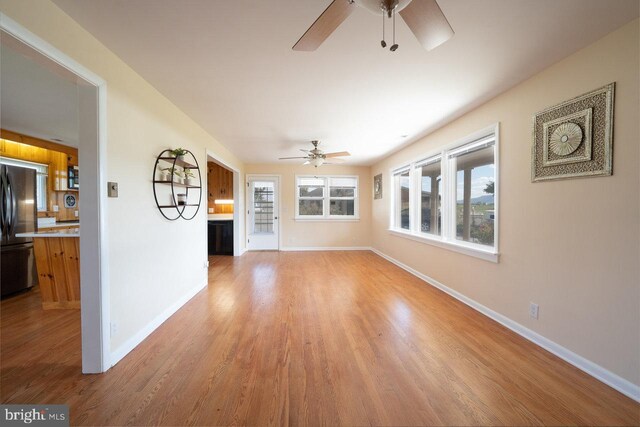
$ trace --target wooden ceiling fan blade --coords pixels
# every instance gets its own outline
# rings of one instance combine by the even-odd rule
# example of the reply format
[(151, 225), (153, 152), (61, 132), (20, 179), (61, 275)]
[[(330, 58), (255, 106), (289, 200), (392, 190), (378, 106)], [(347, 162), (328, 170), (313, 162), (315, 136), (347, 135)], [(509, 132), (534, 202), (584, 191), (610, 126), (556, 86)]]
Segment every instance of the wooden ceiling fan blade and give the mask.
[(334, 0), (316, 20), (296, 43), (293, 47), (293, 50), (300, 51), (313, 51), (317, 49), (354, 10), (356, 6), (347, 0)]
[(346, 156), (350, 156), (350, 153), (345, 151), (341, 151), (343, 152), (338, 152), (326, 153), (323, 155), (327, 158), (340, 157)]
[(435, 0), (413, 0), (404, 9), (399, 12), (405, 22), (425, 49), (431, 50), (450, 39), (455, 34), (448, 21)]
[(298, 157), (287, 157), (279, 158), (279, 160), (283, 160), (296, 159), (308, 159), (308, 157), (306, 156), (300, 156)]

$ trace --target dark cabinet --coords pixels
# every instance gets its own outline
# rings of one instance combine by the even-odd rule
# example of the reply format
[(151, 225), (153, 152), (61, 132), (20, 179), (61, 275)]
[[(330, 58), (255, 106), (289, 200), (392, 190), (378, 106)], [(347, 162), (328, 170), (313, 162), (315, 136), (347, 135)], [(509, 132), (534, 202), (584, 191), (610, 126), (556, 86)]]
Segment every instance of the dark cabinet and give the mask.
[(222, 221), (210, 220), (208, 223), (208, 255), (233, 255), (233, 221)]

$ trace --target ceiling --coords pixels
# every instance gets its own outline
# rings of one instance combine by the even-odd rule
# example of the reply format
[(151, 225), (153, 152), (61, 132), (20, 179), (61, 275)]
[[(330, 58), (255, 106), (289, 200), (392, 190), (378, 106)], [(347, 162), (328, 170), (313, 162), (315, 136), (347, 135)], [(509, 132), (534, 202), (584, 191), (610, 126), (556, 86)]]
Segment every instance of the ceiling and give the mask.
[(2, 31), (0, 35), (0, 128), (47, 140), (52, 140), (68, 146), (78, 147), (78, 87), (75, 81), (75, 77), (68, 72), (60, 70), (61, 67)]
[(275, 163), (278, 157), (295, 155), (299, 148), (309, 148), (308, 140), (319, 139), (326, 151), (349, 150), (353, 155), (347, 164), (370, 164), (459, 116), (626, 23), (638, 17), (638, 0), (437, 0), (456, 33), (451, 40), (430, 52), (424, 51), (403, 21), (398, 20), (396, 38), (400, 48), (394, 53), (380, 47), (381, 19), (360, 7), (314, 52), (293, 52), (291, 47), (328, 5), (331, 0), (239, 0), (229, 1), (195, 0), (54, 0), (62, 9), (120, 57), (150, 83), (246, 163)]

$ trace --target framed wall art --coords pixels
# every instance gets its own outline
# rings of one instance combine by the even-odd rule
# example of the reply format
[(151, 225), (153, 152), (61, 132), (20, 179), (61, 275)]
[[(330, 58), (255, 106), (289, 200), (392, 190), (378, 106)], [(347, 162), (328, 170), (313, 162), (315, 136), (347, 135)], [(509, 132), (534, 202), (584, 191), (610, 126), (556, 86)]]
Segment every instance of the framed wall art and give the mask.
[(612, 154), (615, 82), (603, 87), (539, 112), (534, 116), (532, 154), (532, 182), (590, 176), (604, 176), (612, 174)]
[(374, 176), (374, 199), (381, 199), (382, 197), (382, 174), (377, 174), (379, 175)]

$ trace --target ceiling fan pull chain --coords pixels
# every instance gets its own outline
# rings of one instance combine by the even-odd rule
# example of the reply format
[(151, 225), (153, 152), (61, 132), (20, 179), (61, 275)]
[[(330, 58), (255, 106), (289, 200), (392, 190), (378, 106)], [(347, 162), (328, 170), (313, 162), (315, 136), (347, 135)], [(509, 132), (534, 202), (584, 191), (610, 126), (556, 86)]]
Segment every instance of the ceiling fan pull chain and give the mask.
[(393, 16), (393, 44), (390, 48), (391, 51), (393, 52), (397, 50), (398, 46), (395, 41), (395, 16), (396, 18), (395, 7), (392, 14)]

